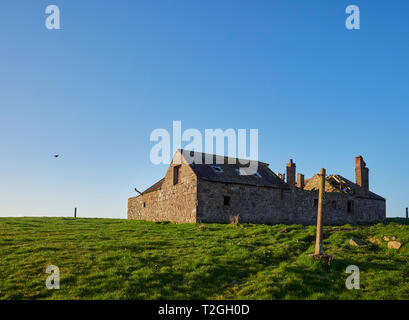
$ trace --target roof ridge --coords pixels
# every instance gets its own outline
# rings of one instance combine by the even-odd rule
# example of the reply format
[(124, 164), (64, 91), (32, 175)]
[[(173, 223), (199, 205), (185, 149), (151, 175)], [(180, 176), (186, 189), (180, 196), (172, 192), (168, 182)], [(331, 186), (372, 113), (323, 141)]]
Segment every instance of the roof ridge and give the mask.
[[(263, 165), (268, 166), (269, 166), (269, 164), (265, 162), (263, 162), (259, 160), (245, 159), (243, 158), (231, 157), (223, 155), (219, 155), (210, 153), (196, 151), (185, 149), (177, 149), (177, 151), (180, 151), (183, 156), (183, 151), (192, 152), (203, 155), (202, 156), (202, 157), (208, 155), (206, 156), (219, 157), (223, 157), (225, 161), (226, 160), (230, 159), (239, 160), (235, 162), (243, 162), (241, 160), (245, 161), (256, 162)], [(201, 164), (205, 164), (207, 163), (203, 163)], [(211, 165), (210, 163), (209, 165)]]

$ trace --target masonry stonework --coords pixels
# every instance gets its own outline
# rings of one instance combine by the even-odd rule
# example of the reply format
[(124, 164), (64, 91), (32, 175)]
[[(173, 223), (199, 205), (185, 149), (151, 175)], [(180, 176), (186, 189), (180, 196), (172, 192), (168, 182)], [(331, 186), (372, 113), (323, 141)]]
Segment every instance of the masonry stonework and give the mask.
[[(298, 189), (284, 190), (251, 186), (217, 183), (198, 180), (198, 196), (197, 219), (204, 222), (221, 222), (228, 223), (231, 216), (239, 216), (240, 223), (285, 224), (297, 224), (312, 225), (316, 224), (318, 191), (303, 191)], [(347, 196), (341, 193), (326, 193), (323, 205), (324, 212), (323, 223), (327, 225), (349, 224), (369, 224), (381, 222), (385, 219), (385, 201)], [(223, 199), (226, 195), (231, 197), (230, 205), (225, 207)], [(353, 212), (348, 212), (348, 201), (354, 205)]]
[[(302, 187), (296, 186), (294, 179), (290, 181), (291, 185), (285, 183), (269, 169), (267, 164), (260, 163), (258, 172), (265, 180), (255, 177), (245, 177), (236, 176), (238, 170), (230, 165), (217, 165), (215, 169), (208, 165), (187, 164), (182, 158), (182, 163), (178, 165), (173, 161), (163, 179), (140, 195), (128, 199), (128, 219), (134, 219), (152, 221), (168, 221), (176, 223), (187, 223), (206, 222), (229, 223), (231, 218), (237, 215), (240, 223), (285, 224), (294, 224), (315, 225), (317, 216), (318, 192), (316, 185), (318, 174), (302, 183)], [(327, 225), (356, 224), (372, 224), (385, 221), (386, 216), (386, 205), (385, 199), (367, 190), (367, 185), (362, 185), (366, 190), (361, 190), (360, 186), (338, 175), (326, 177), (327, 180), (323, 206), (323, 223)], [(291, 175), (295, 175), (295, 164), (290, 161), (290, 168), (294, 170)], [(175, 166), (181, 166), (178, 173), (175, 181)], [(356, 167), (362, 168), (364, 163), (361, 158)]]
[(175, 223), (196, 223), (197, 183), (197, 179), (195, 174), (188, 164), (184, 163), (180, 164), (180, 182), (174, 185), (173, 182), (173, 168), (178, 165), (172, 163), (167, 172), (160, 189), (137, 196), (128, 199), (128, 219), (132, 219), (152, 221), (169, 221)]

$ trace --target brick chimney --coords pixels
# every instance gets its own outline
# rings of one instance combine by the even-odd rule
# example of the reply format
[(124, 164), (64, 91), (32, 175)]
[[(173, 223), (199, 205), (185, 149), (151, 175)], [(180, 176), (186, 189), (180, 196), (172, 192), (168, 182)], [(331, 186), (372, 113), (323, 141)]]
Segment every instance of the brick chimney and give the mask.
[(363, 159), (362, 156), (357, 156), (359, 157), (355, 157), (355, 161), (356, 169), (355, 167), (356, 180), (356, 184), (360, 186), (361, 188), (361, 193), (364, 195), (368, 195), (369, 191), (369, 170), (366, 166), (366, 164)]
[(296, 183), (296, 166), (294, 162), (293, 164), (293, 159), (290, 159), (290, 161), (286, 166), (287, 184), (291, 186), (291, 187), (295, 187)]
[(297, 181), (296, 186), (301, 189), (304, 189), (305, 184), (304, 179), (304, 175), (299, 173), (297, 175)]

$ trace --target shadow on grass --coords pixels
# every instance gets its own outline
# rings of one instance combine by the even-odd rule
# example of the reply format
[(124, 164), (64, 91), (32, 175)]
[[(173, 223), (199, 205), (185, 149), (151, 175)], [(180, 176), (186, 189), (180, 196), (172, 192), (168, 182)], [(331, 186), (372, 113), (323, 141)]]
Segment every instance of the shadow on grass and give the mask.
[[(267, 267), (277, 266), (283, 262), (283, 256), (270, 251), (266, 249), (262, 250), (254, 250), (254, 246), (252, 249), (244, 249), (235, 255), (228, 256), (228, 260), (224, 260), (207, 255), (202, 256), (201, 260), (186, 261), (182, 268), (175, 268), (171, 257), (166, 257), (154, 258), (149, 261), (149, 265), (169, 266), (165, 269), (150, 269), (148, 273), (142, 274), (138, 273), (138, 276), (130, 279), (128, 288), (126, 290), (126, 299), (143, 299), (147, 297), (151, 299), (211, 299), (218, 296), (223, 296), (229, 288), (246, 282), (254, 274), (263, 270)], [(290, 248), (287, 257), (289, 261), (297, 259), (293, 252), (301, 247), (305, 250), (310, 245), (306, 244), (294, 243), (294, 248)]]

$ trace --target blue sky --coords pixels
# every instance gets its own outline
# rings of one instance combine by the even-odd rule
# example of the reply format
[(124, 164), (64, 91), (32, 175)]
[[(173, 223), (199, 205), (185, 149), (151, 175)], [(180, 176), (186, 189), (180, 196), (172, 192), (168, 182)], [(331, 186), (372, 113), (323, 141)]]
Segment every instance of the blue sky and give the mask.
[[(354, 157), (362, 154), (370, 170), (370, 189), (387, 198), (387, 216), (404, 216), (404, 207), (409, 206), (408, 188), (409, 178), (409, 110), (409, 2), (405, 0), (381, 1), (326, 1), (267, 1), (199, 0), (156, 1), (2, 0), (0, 7), (0, 216), (71, 216), (76, 206), (79, 216), (126, 218), (127, 197), (135, 195), (133, 188), (144, 189), (160, 179), (166, 171), (166, 165), (153, 165), (148, 158), (153, 143), (149, 141), (150, 132), (157, 128), (172, 129), (172, 120), (182, 120), (182, 129), (253, 128), (259, 129), (259, 160), (270, 163), (272, 171), (283, 171), (289, 158), (295, 159), (298, 171), (309, 177), (325, 166), (328, 173), (338, 173), (354, 181)], [(361, 13), (361, 30), (348, 31), (345, 27), (345, 8), (351, 4), (359, 5)], [(61, 30), (47, 30), (45, 26), (45, 8), (52, 3), (61, 9)]]

